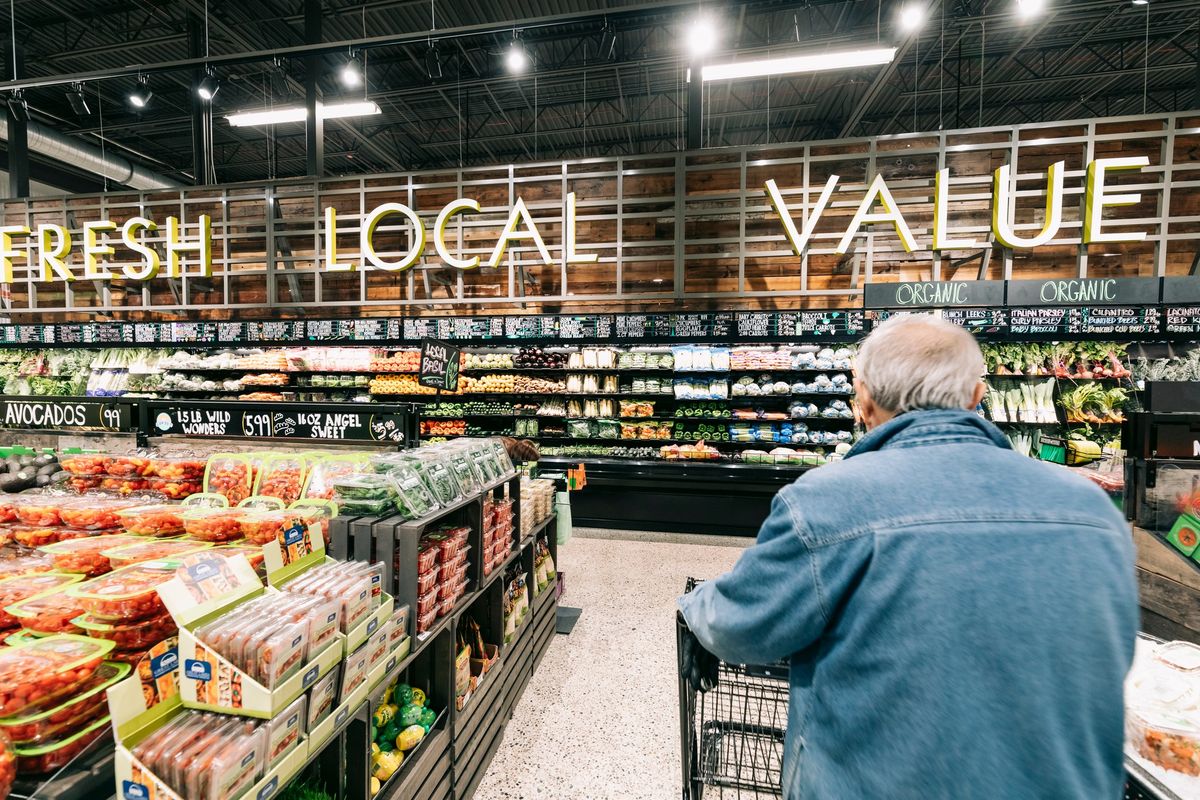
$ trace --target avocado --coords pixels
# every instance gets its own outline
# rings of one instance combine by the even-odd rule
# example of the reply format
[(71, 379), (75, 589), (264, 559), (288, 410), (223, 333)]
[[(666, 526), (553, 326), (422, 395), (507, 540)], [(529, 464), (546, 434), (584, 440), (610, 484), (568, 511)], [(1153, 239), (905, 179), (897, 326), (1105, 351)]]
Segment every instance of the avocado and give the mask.
[(36, 476), (49, 476), (54, 474), (59, 471), (59, 465), (56, 463), (49, 463), (41, 466), (36, 469)]
[(57, 457), (51, 454), (44, 454), (37, 456), (34, 460), (33, 464), (40, 467), (55, 464), (57, 464)]
[(34, 463), (35, 458), (30, 455), (24, 455), (19, 457), (18, 461), (23, 468), (30, 465)]
[(51, 476), (48, 474), (38, 474), (36, 477), (34, 482), (36, 487), (40, 488), (48, 486), (51, 484)]
[(61, 483), (67, 481), (71, 477), (71, 473), (64, 470), (61, 470), (52, 474), (51, 479), (53, 483)]
[(15, 474), (18, 479), (32, 483), (37, 475), (37, 471), (33, 469), (23, 469)]

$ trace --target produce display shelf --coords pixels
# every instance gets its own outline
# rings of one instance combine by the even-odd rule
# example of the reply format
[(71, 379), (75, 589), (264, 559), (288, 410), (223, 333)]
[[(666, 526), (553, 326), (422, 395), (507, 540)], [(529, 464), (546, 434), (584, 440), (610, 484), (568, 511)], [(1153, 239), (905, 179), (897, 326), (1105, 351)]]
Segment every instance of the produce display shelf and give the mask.
[(503, 414), (431, 414), (423, 411), (422, 416), (424, 420), (445, 420), (468, 419), (527, 419), (550, 420), (564, 420), (570, 418), (560, 415), (549, 415), (517, 414), (513, 413)]
[(1082, 381), (1129, 382), (1134, 382), (1132, 376), (1112, 377), (1094, 377), (1090, 378), (1082, 376), (1058, 376), (1051, 374), (1022, 374), (1000, 373), (987, 373), (986, 378), (1009, 379), (1022, 379), (1042, 381), (1053, 378), (1059, 380)]

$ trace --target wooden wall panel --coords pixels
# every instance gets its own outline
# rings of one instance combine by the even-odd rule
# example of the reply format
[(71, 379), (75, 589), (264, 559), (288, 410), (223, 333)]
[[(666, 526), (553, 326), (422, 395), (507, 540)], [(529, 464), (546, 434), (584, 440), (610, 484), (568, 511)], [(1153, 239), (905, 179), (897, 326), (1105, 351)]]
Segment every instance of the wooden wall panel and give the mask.
[[(981, 250), (932, 251), (933, 174), (944, 166), (950, 174), (948, 221), (955, 237), (991, 243), (992, 171), (1013, 163), (1016, 230), (1026, 236), (1043, 226), (1045, 169), (1061, 160), (1066, 168), (1063, 225), (1053, 242), (1034, 251), (991, 251), (986, 278), (1180, 275), (1192, 271), (1200, 241), (1200, 114), (1178, 114), (946, 132), (627, 158), (525, 164), (428, 172), (134, 192), (4, 202), (0, 213), (6, 225), (62, 225), (77, 242), (69, 263), (82, 275), (82, 225), (89, 220), (150, 216), (161, 230), (140, 238), (161, 251), (167, 216), (181, 218), (185, 239), (194, 239), (200, 214), (212, 218), (212, 277), (198, 277), (196, 254), (184, 254), (185, 279), (42, 282), (36, 264), (14, 259), (15, 282), (7, 288), (8, 313), (18, 321), (60, 316), (160, 317), (432, 313), (604, 309), (821, 307), (852, 302), (865, 282), (977, 277)], [(367, 212), (385, 202), (413, 207), (427, 230), (425, 254), (409, 272), (397, 274), (365, 267), (359, 229)], [(1119, 190), (1141, 193), (1139, 203), (1105, 210), (1106, 230), (1145, 231), (1144, 242), (1080, 245), (1086, 165), (1093, 158), (1145, 156), (1151, 165), (1138, 173), (1111, 173), (1108, 182)], [(917, 242), (907, 253), (890, 224), (863, 225), (845, 254), (834, 252), (874, 176), (882, 174)], [(827, 179), (836, 174), (840, 181), (803, 255), (795, 253), (763, 184), (775, 181), (798, 228), (803, 227)], [(524, 201), (551, 254), (545, 264), (529, 239), (515, 241), (495, 268), (486, 264), (516, 197)], [(445, 231), (449, 248), (460, 258), (479, 256), (483, 266), (463, 272), (441, 262), (430, 238), (439, 209), (461, 196), (477, 200), (483, 211), (454, 215)], [(392, 215), (377, 227), (374, 250), (386, 261), (403, 257), (417, 233), (403, 217)], [(577, 251), (598, 255), (597, 263), (564, 264), (563, 219), (567, 192), (575, 193)], [(337, 262), (355, 266), (354, 272), (327, 272), (324, 208), (337, 209)], [(110, 270), (140, 263), (118, 241)]]

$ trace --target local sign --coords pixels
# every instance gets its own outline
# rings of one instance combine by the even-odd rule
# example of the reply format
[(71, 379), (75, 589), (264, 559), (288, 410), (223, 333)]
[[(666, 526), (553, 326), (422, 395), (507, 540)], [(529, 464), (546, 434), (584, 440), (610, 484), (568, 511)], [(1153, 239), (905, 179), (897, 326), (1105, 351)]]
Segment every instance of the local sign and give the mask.
[[(118, 278), (139, 281), (161, 276), (164, 266), (158, 248), (165, 252), (165, 277), (180, 278), (185, 272), (185, 256), (195, 275), (211, 276), (213, 243), (211, 219), (204, 215), (188, 225), (168, 216), (161, 227), (154, 219), (138, 216), (119, 224), (110, 220), (89, 221), (82, 225), (82, 243), (77, 245), (67, 227), (54, 224), (0, 226), (0, 283), (14, 282), (14, 259), (25, 259), (38, 281), (108, 280)], [(546, 265), (594, 264), (599, 254), (580, 250), (576, 234), (576, 194), (568, 192), (553, 222), (562, 221), (561, 257), (555, 261), (539, 226), (549, 228), (551, 221), (538, 222), (521, 196), (515, 199), (486, 261), (477, 256), (465, 257), (450, 246), (445, 232), (452, 219), (482, 212), (479, 201), (463, 196), (440, 208), (431, 224), (411, 207), (395, 202), (379, 205), (359, 218), (359, 251), (365, 267), (396, 273), (407, 271), (426, 257), (430, 241), (437, 259), (448, 267), (464, 270), (498, 266), (512, 243), (528, 242)], [(1065, 162), (1059, 161), (1048, 167), (1044, 192), (1045, 208), (1041, 229), (1029, 235), (1018, 232), (1013, 222), (1016, 193), (1009, 164), (998, 168), (993, 175), (991, 228), (996, 243), (1011, 249), (1031, 249), (1053, 241), (1063, 222)], [(1085, 244), (1142, 241), (1146, 231), (1105, 230), (1105, 209), (1140, 203), (1140, 193), (1114, 191), (1110, 173), (1137, 170), (1149, 165), (1147, 156), (1098, 159), (1087, 164), (1082, 239)], [(868, 186), (834, 250), (844, 255), (865, 226), (890, 226), (906, 251), (918, 249), (916, 240), (884, 177), (878, 173)], [(765, 193), (780, 222), (783, 234), (798, 255), (804, 253), (839, 184), (840, 176), (830, 175), (811, 210), (798, 222), (783, 192), (773, 179), (765, 182)], [(951, 203), (949, 169), (941, 169), (934, 178), (931, 251), (989, 248), (987, 242), (956, 236), (947, 223)], [(359, 265), (338, 255), (338, 216), (333, 206), (324, 209), (322, 268), (329, 272), (353, 272)], [(410, 232), (406, 250), (389, 261), (379, 254), (375, 239), (381, 225), (400, 221)]]

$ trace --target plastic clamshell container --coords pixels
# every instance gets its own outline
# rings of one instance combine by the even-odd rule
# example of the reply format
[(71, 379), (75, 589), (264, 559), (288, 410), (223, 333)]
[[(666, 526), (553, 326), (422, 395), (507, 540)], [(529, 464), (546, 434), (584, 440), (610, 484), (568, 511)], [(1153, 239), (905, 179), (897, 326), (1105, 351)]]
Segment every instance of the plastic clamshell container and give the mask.
[(18, 619), (3, 610), (6, 606), (46, 592), (54, 591), (82, 580), (83, 574), (67, 574), (55, 572), (44, 572), (7, 578), (0, 580), (0, 631), (20, 624)]
[(136, 454), (132, 455), (110, 455), (106, 468), (107, 475), (111, 476), (133, 478), (145, 477), (153, 474), (152, 460), (149, 456)]
[(187, 509), (179, 505), (169, 504), (131, 505), (118, 511), (116, 515), (120, 524), (126, 532), (134, 535), (159, 537), (180, 535), (184, 533), (183, 514)]
[(340, 507), (341, 512), (348, 515), (381, 516), (391, 513), (395, 507), (392, 499), (347, 499), (339, 497), (337, 501)]
[(1184, 641), (1173, 641), (1162, 644), (1154, 650), (1155, 659), (1168, 668), (1180, 672), (1200, 675), (1200, 646)]
[(409, 457), (409, 463), (416, 462), (425, 484), (437, 502), (444, 506), (457, 501), (462, 495), (462, 489), (448, 458), (436, 450), (421, 450)]
[(18, 619), (23, 628), (37, 634), (47, 636), (57, 634), (72, 634), (82, 632), (72, 621), (82, 610), (82, 606), (78, 599), (68, 595), (65, 587), (36, 595), (6, 606), (5, 611)]
[(53, 562), (51, 557), (48, 553), (40, 552), (8, 558), (0, 558), (0, 578), (6, 578), (42, 572), (50, 572), (53, 568)]
[(74, 454), (61, 457), (59, 463), (61, 469), (73, 475), (80, 476), (93, 476), (107, 474), (109, 465), (111, 461), (111, 457), (105, 454)]
[(16, 716), (30, 708), (76, 691), (93, 677), (105, 657), (113, 648), (112, 642), (102, 641), (71, 635), (54, 635), (27, 644), (0, 649), (0, 718)]
[[(55, 570), (68, 573), (78, 573), (82, 576), (93, 577), (110, 571), (112, 567), (104, 551), (138, 542), (138, 537), (128, 536), (119, 534), (70, 539), (46, 545), (39, 549), (51, 555)], [(0, 604), (3, 595), (0, 588)]]
[(241, 528), (246, 541), (259, 546), (276, 540), (282, 530), (291, 522), (297, 519), (299, 515), (295, 512), (286, 510), (246, 510), (241, 519)]
[(12, 535), (12, 540), (21, 546), (39, 548), (46, 545), (75, 538), (85, 538), (93, 535), (97, 532), (60, 526), (14, 525), (9, 528)]
[(174, 457), (156, 456), (151, 459), (152, 474), (156, 477), (169, 480), (203, 482), (207, 462), (205, 458), (184, 456)]
[(308, 704), (307, 723), (307, 730), (311, 732), (314, 728), (327, 718), (332, 711), (337, 697), (339, 682), (339, 672), (336, 668), (314, 684), (309, 694), (310, 700)]
[(420, 595), (417, 600), (417, 614), (419, 618), (425, 616), (431, 609), (436, 611), (439, 597), (439, 588), (435, 585), (424, 594)]
[(243, 538), (241, 521), (246, 511), (234, 508), (193, 508), (184, 513), (183, 520), (185, 531), (191, 538), (208, 542), (224, 542), (237, 540)]
[(110, 718), (106, 715), (68, 738), (48, 742), (29, 748), (16, 748), (18, 771), (22, 773), (35, 774), (43, 774), (55, 771), (66, 765), (89, 745), (109, 730)]
[(0, 731), (8, 734), (11, 740), (19, 745), (39, 744), (61, 734), (63, 725), (91, 719), (102, 714), (93, 710), (107, 708), (106, 691), (125, 677), (131, 670), (130, 665), (105, 662), (98, 668), (90, 679), (83, 684), (73, 696), (61, 703), (55, 701), (30, 708), (20, 715), (0, 720)]
[(89, 613), (74, 617), (73, 623), (89, 636), (113, 641), (116, 649), (124, 651), (147, 649), (167, 638), (176, 634), (178, 630), (176, 623), (168, 613), (146, 619), (127, 622), (120, 622), (105, 620), (93, 617)]
[(135, 501), (107, 498), (90, 497), (75, 499), (60, 506), (60, 515), (63, 525), (86, 530), (108, 530), (117, 529), (122, 526), (122, 520), (118, 515), (120, 511), (135, 505)]
[(468, 580), (465, 576), (465, 570), (464, 568), (463, 575), (456, 580), (441, 584), (439, 590), (439, 597), (443, 600), (455, 600), (464, 595), (468, 584)]
[(146, 489), (151, 492), (155, 492), (170, 500), (181, 500), (203, 491), (203, 483), (198, 480), (180, 480), (154, 477), (150, 477), (147, 483)]
[(84, 610), (95, 617), (111, 620), (129, 620), (146, 619), (166, 612), (157, 592), (158, 586), (174, 577), (177, 566), (175, 562), (158, 560), (140, 563), (118, 569), (83, 584), (79, 584), (68, 588), (67, 593), (82, 600)]
[(1195, 715), (1186, 715), (1167, 707), (1152, 704), (1127, 708), (1126, 728), (1128, 741), (1135, 751), (1144, 758), (1162, 768), (1192, 776), (1200, 776), (1200, 719)]
[(365, 468), (367, 464), (367, 457), (360, 455), (339, 455), (325, 457), (312, 463), (303, 493), (303, 498), (330, 500), (334, 499), (335, 491), (334, 482), (340, 478), (352, 474)]
[(424, 595), (428, 592), (436, 587), (439, 581), (439, 571), (432, 570), (418, 576), (417, 585), (417, 595)]
[(63, 525), (60, 511), (63, 504), (70, 502), (74, 499), (62, 495), (40, 494), (22, 494), (12, 499), (15, 514), (18, 520), (25, 525), (47, 527)]
[(278, 498), (286, 504), (294, 502), (301, 497), (307, 472), (307, 462), (304, 456), (280, 453), (272, 455), (265, 459), (259, 472), (255, 489), (256, 495)]
[(394, 483), (385, 476), (369, 474), (353, 474), (336, 479), (333, 483), (337, 495), (345, 501), (362, 500), (373, 500), (390, 501), (395, 495)]
[(416, 628), (418, 634), (423, 634), (430, 630), (438, 618), (439, 608), (435, 605), (425, 613), (417, 615)]
[(417, 565), (418, 575), (423, 575), (437, 567), (440, 554), (440, 547), (434, 542), (423, 542), (420, 545), (417, 561)]
[(429, 515), (440, 508), (440, 504), (428, 487), (417, 470), (407, 463), (400, 463), (391, 474), (396, 482), (398, 497), (396, 504), (396, 509), (408, 519), (419, 519)]
[(186, 539), (159, 539), (143, 540), (128, 544), (118, 544), (104, 551), (103, 555), (108, 558), (114, 570), (144, 562), (175, 558), (213, 547), (211, 543)]
[(211, 455), (206, 468), (203, 488), (206, 493), (215, 493), (226, 497), (230, 504), (235, 505), (251, 495), (254, 475), (254, 467), (252, 459), (246, 455), (225, 453)]
[(195, 797), (199, 800), (222, 800), (240, 796), (246, 789), (250, 788), (262, 773), (267, 739), (267, 730), (261, 727), (250, 731), (244, 731), (239, 735), (226, 737), (218, 743), (205, 775), (195, 774), (190, 777), (197, 780), (199, 791), (189, 793), (189, 797)]

